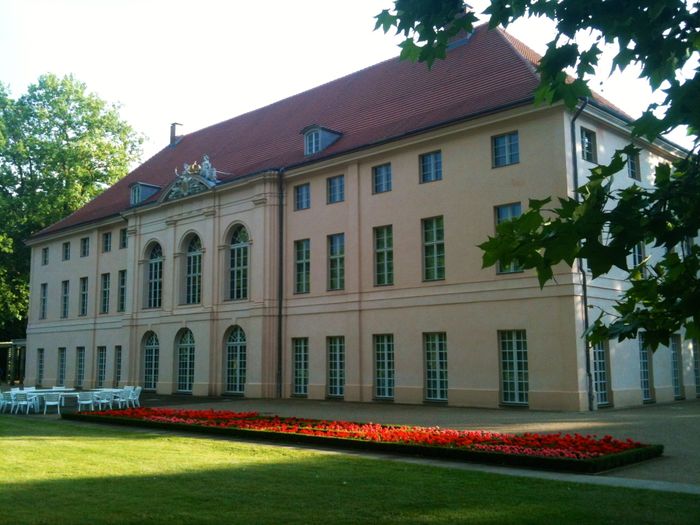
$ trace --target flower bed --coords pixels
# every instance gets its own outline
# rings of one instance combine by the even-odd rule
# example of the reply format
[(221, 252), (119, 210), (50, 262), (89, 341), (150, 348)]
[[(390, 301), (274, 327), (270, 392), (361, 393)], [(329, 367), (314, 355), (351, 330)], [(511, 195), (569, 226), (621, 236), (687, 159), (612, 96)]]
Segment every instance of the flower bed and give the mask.
[(344, 448), (357, 448), (407, 454), (457, 458), (473, 461), (581, 472), (597, 472), (661, 455), (663, 447), (659, 445), (645, 445), (628, 439), (624, 441), (607, 436), (600, 438), (588, 435), (536, 434), (529, 433), (517, 435), (480, 431), (464, 431), (431, 427), (419, 427), (387, 425), (260, 415), (256, 412), (233, 412), (229, 411), (133, 408), (89, 413), (64, 414), (64, 418), (172, 429), (294, 442), (311, 443)]

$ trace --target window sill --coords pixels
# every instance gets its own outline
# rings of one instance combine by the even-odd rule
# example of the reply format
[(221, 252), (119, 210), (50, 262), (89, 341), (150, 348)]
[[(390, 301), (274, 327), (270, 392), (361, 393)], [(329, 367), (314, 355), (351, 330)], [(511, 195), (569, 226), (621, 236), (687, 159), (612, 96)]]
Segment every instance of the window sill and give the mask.
[(497, 169), (520, 164), (520, 161), (516, 161), (518, 162), (512, 162), (500, 165), (493, 165), (492, 163), (492, 169)]

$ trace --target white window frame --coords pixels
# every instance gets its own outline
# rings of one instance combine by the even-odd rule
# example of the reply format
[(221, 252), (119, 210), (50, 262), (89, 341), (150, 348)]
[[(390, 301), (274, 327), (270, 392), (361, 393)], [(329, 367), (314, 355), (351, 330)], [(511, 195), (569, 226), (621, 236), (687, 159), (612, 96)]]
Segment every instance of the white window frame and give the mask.
[(632, 155), (628, 155), (627, 160), (628, 176), (634, 180), (641, 181), (641, 169), (640, 156), (638, 151)]
[(443, 169), (442, 162), (442, 155), (441, 150), (434, 151), (419, 155), (419, 180), (421, 184), (442, 180), (442, 173)]
[(122, 372), (122, 355), (123, 353), (121, 345), (115, 345), (114, 350), (114, 387), (118, 387), (121, 380)]
[(603, 407), (612, 405), (611, 399), (611, 395), (609, 371), (609, 347), (607, 342), (599, 342), (592, 346), (593, 381), (594, 385), (597, 406)]
[[(36, 381), (38, 386), (42, 386), (43, 384), (45, 368), (45, 352), (44, 348), (37, 348), (37, 377)], [(1, 379), (5, 378), (0, 378)]]
[(501, 402), (505, 405), (517, 405), (526, 406), (529, 402), (529, 373), (527, 339), (526, 330), (515, 329), (517, 330), (502, 330), (498, 331), (501, 369)]
[(327, 396), (330, 398), (344, 398), (345, 376), (345, 336), (331, 336), (327, 338), (328, 376)]
[(110, 232), (106, 232), (102, 233), (102, 253), (106, 253), (111, 252), (112, 244), (112, 233)]
[(111, 277), (111, 273), (102, 273), (100, 280), (100, 314), (109, 314), (110, 299)]
[(246, 377), (246, 354), (247, 346), (246, 335), (242, 328), (238, 326), (234, 326), (227, 337), (225, 353), (226, 359), (225, 369), (226, 373), (225, 392), (228, 394), (244, 395)]
[(118, 289), (117, 308), (117, 312), (124, 312), (126, 307), (126, 293), (127, 289), (126, 284), (127, 274), (127, 270), (118, 270)]
[(302, 210), (309, 209), (311, 204), (311, 192), (310, 183), (305, 183), (294, 186), (294, 210), (297, 211)]
[(80, 294), (79, 301), (79, 316), (86, 316), (88, 308), (88, 277), (81, 277), (79, 283), (80, 288), (79, 293)]
[(318, 129), (308, 130), (304, 135), (305, 155), (312, 155), (319, 152), (321, 149), (321, 131)]
[(393, 225), (386, 225), (373, 228), (374, 248), (374, 286), (389, 286), (394, 284), (393, 238)]
[(442, 402), (448, 401), (448, 375), (447, 338), (445, 332), (431, 332), (429, 333), (423, 333), (423, 342), (425, 373), (425, 385), (424, 389), (425, 401)]
[[(522, 215), (522, 206), (520, 202), (516, 202), (495, 206), (494, 209), (496, 227), (500, 224), (514, 219)], [(524, 269), (516, 261), (512, 261), (509, 265), (502, 265), (499, 260), (496, 269), (497, 274), (521, 273)]]
[(39, 310), (39, 319), (46, 319), (47, 315), (47, 305), (48, 287), (48, 283), (40, 283)]
[(201, 241), (197, 235), (193, 235), (187, 244), (187, 249), (185, 261), (185, 304), (191, 305), (201, 303), (201, 296), (202, 288), (201, 284), (202, 276), (202, 257), (203, 251)]
[(103, 388), (105, 384), (106, 378), (107, 350), (107, 346), (98, 346), (96, 353), (96, 367), (95, 388)]
[(76, 368), (75, 387), (83, 387), (85, 380), (85, 347), (79, 345), (76, 349)]
[(492, 137), (492, 168), (498, 168), (519, 163), (520, 162), (519, 151), (519, 135), (517, 130), (498, 135)]
[(58, 350), (57, 378), (57, 386), (65, 386), (66, 372), (66, 347), (59, 347)]
[(70, 241), (69, 241), (62, 243), (62, 261), (66, 261), (70, 260), (71, 245)]
[(327, 204), (333, 204), (345, 201), (345, 193), (344, 174), (326, 178), (327, 196)]
[(177, 392), (182, 393), (192, 393), (194, 380), (195, 354), (195, 341), (191, 330), (185, 329), (180, 335), (178, 339), (177, 350)]
[(65, 280), (61, 282), (61, 293), (60, 314), (60, 318), (64, 319), (69, 316), (70, 285), (70, 280)]
[(653, 354), (650, 347), (645, 342), (644, 337), (644, 333), (640, 332), (638, 334), (639, 355), (640, 363), (640, 386), (642, 394), (642, 399), (643, 403), (651, 403), (655, 402), (654, 376), (653, 373)]
[(331, 234), (327, 238), (328, 262), (328, 280), (327, 287), (328, 291), (335, 291), (344, 290), (345, 286), (345, 233)]
[(84, 237), (80, 239), (80, 257), (88, 257), (90, 252), (90, 238), (88, 237)]
[(149, 251), (149, 257), (147, 265), (147, 287), (146, 308), (162, 308), (162, 302), (163, 268), (163, 259), (161, 244), (154, 244)]
[(308, 395), (309, 373), (309, 340), (305, 337), (299, 338), (292, 338), (293, 382), (293, 387), (292, 394), (295, 396), (302, 396), (304, 397)]
[(674, 398), (676, 400), (680, 400), (685, 399), (683, 382), (682, 347), (681, 337), (678, 333), (671, 336), (669, 343), (669, 349), (671, 357), (671, 362), (672, 382)]
[(143, 351), (144, 375), (144, 390), (151, 391), (156, 391), (159, 375), (159, 340), (156, 334), (152, 331), (147, 333), (144, 339)]
[(393, 400), (394, 396), (395, 378), (394, 339), (393, 334), (374, 334), (373, 341), (375, 361), (375, 389), (374, 394), (376, 399), (385, 400)]
[(229, 300), (248, 300), (249, 296), (249, 277), (250, 255), (250, 248), (251, 244), (248, 230), (244, 226), (239, 224), (232, 230), (229, 254)]
[(444, 280), (446, 276), (446, 258), (444, 227), (444, 219), (442, 215), (436, 217), (426, 218), (421, 220), (423, 259), (423, 281), (437, 281)]
[(596, 132), (581, 125), (580, 130), (582, 157), (583, 160), (593, 163), (597, 163), (597, 141)]
[(294, 276), (294, 294), (310, 294), (311, 266), (310, 239), (301, 239), (294, 241), (294, 255), (295, 259)]
[(372, 167), (372, 193), (375, 194), (390, 192), (392, 191), (392, 167), (390, 162)]

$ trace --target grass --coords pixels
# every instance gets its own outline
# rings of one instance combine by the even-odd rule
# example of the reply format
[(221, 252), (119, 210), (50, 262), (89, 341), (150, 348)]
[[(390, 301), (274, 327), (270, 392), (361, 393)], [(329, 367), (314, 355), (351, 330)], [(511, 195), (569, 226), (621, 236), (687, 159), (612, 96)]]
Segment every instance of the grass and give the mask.
[(101, 428), (54, 420), (0, 415), (0, 448), (5, 461), (0, 484), (0, 523), (24, 524), (141, 523), (193, 524), (208, 523), (477, 523), (490, 524), (513, 523), (635, 523), (696, 523), (700, 510), (700, 497), (505, 476), (322, 453), (306, 450), (135, 431), (121, 428)]

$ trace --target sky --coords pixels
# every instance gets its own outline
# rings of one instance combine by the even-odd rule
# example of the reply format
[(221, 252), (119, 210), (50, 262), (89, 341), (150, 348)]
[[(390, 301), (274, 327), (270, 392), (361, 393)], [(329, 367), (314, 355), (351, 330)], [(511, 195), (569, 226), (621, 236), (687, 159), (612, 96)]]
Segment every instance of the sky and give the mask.
[[(171, 122), (183, 123), (178, 133), (188, 133), (250, 111), (398, 55), (397, 38), (374, 30), (374, 16), (394, 3), (390, 0), (268, 0), (253, 2), (246, 0), (29, 0), (0, 0), (0, 79), (16, 99), (43, 73), (72, 74), (105, 101), (119, 104), (121, 117), (145, 136), (143, 161), (168, 144)], [(659, 99), (633, 70), (609, 78), (605, 75), (593, 79), (590, 86), (632, 116), (639, 116), (650, 102)], [(508, 31), (541, 54), (556, 32), (549, 20), (528, 19), (509, 26)], [(681, 131), (670, 138), (680, 144), (690, 145)], [(469, 2), (480, 13), (489, 3), (485, 0)]]

